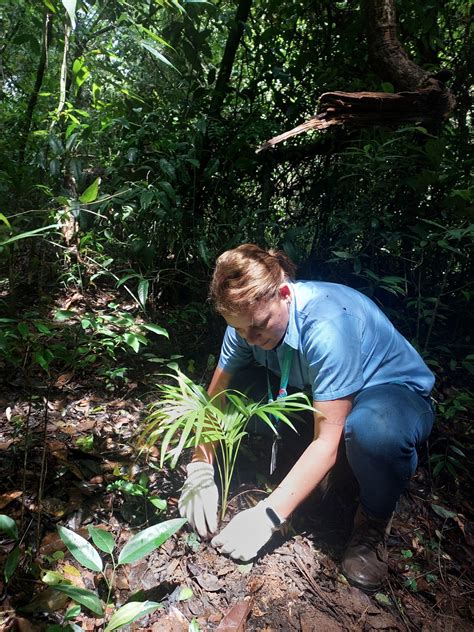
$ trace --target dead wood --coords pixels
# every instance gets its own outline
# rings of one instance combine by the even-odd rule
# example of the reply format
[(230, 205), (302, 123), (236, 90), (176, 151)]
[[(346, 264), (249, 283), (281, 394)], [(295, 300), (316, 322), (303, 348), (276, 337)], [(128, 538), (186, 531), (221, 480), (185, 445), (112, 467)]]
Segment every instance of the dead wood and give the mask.
[(375, 92), (330, 92), (322, 95), (319, 102), (318, 114), (296, 127), (265, 142), (257, 149), (257, 153), (268, 149), (294, 136), (313, 130), (322, 131), (334, 126), (363, 127), (378, 125), (397, 126), (409, 123), (429, 124), (441, 121), (450, 116), (455, 106), (455, 97), (439, 78), (426, 72), (409, 59), (396, 34), (395, 0), (366, 0), (363, 5), (367, 18), (367, 35), (371, 62), (383, 80), (392, 82), (400, 91), (395, 93)]

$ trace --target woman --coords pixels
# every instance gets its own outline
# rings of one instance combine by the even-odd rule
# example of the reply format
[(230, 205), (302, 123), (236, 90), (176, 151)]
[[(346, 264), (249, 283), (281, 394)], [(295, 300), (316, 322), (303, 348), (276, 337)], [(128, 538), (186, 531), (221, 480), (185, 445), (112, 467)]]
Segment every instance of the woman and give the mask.
[[(245, 244), (218, 257), (209, 293), (215, 308), (226, 319), (227, 327), (218, 364), (208, 390), (213, 395), (228, 387), (233, 377), (255, 361), (278, 375), (285, 363), (289, 384), (301, 390), (311, 388), (314, 405), (314, 438), (282, 482), (264, 501), (234, 517), (211, 542), (217, 549), (233, 558), (246, 561), (253, 558), (302, 501), (315, 489), (335, 463), (340, 441), (344, 439), (348, 461), (360, 486), (360, 497), (352, 534), (344, 555), (341, 569), (352, 583), (368, 591), (377, 591), (387, 571), (386, 536), (395, 506), (417, 466), (416, 447), (426, 440), (432, 428), (434, 415), (429, 396), (434, 383), (433, 375), (415, 350), (371, 300), (355, 290), (339, 284), (294, 280), (294, 267), (284, 253), (264, 250), (252, 244)], [(188, 469), (188, 474), (179, 503), (180, 513), (187, 518), (203, 538), (217, 531), (218, 490), (214, 482), (214, 449), (208, 444), (197, 447)]]

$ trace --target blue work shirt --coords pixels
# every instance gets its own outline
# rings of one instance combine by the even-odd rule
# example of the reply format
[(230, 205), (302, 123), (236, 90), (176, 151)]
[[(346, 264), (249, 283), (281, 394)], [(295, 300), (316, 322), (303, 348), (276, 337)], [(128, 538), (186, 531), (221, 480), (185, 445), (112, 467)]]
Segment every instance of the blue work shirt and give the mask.
[(327, 401), (351, 395), (370, 387), (383, 384), (401, 384), (423, 396), (429, 396), (434, 383), (434, 376), (412, 345), (399, 333), (381, 310), (365, 295), (347, 286), (326, 282), (301, 281), (290, 284), (292, 295), (289, 313), (289, 323), (282, 342), (275, 350), (267, 351), (255, 345), (248, 344), (232, 327), (228, 326), (223, 340), (218, 366), (230, 374), (234, 374), (255, 361), (278, 375), (285, 345), (294, 348), (289, 384), (298, 389), (311, 388), (314, 401)]

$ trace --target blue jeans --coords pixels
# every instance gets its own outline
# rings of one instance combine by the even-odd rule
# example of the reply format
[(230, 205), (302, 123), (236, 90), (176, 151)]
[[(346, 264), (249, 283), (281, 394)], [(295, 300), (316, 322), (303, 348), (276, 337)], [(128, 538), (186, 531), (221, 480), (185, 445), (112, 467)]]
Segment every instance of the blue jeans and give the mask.
[(417, 448), (427, 440), (434, 422), (434, 410), (430, 400), (400, 385), (388, 384), (373, 387), (363, 390), (355, 396), (353, 408), (346, 421), (344, 436), (347, 459), (360, 486), (360, 501), (364, 509), (371, 515), (381, 518), (388, 518), (394, 510), (398, 500), (416, 469), (418, 460)]
[[(401, 385), (387, 384), (361, 390), (354, 398), (353, 408), (346, 421), (344, 432), (344, 440), (347, 459), (360, 487), (360, 501), (365, 511), (377, 518), (388, 518), (395, 508), (398, 500), (416, 469), (418, 461), (417, 448), (425, 443), (429, 436), (434, 422), (434, 409), (429, 398), (420, 395)], [(259, 368), (252, 368), (243, 371), (233, 379), (231, 387), (247, 392), (249, 396), (257, 400), (266, 398), (266, 370)], [(258, 419), (252, 419), (247, 429), (250, 433), (272, 436), (272, 432)], [(278, 389), (278, 379), (272, 375), (273, 391)], [(308, 420), (307, 429), (312, 430), (312, 420)]]

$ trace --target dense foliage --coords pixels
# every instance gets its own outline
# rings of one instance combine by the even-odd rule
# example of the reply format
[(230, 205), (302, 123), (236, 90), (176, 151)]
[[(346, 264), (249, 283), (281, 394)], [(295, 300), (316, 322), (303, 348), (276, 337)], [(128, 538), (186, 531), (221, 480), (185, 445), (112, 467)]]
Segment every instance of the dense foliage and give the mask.
[(1, 47), (0, 234), (2, 257), (2, 305), (9, 320), (2, 320), (1, 346), (8, 357), (21, 365), (28, 331), (16, 329), (18, 318), (28, 321), (28, 330), (49, 335), (30, 324), (39, 314), (16, 309), (28, 298), (50, 297), (66, 286), (87, 290), (100, 277), (127, 288), (140, 308), (153, 309), (163, 300), (190, 304), (205, 299), (207, 274), (217, 253), (246, 240), (283, 248), (301, 264), (301, 275), (350, 283), (375, 297), (435, 366), (472, 371), (471, 339), (472, 271), (472, 156), (469, 152), (470, 18), (468, 5), (461, 1), (418, 3), (406, 0), (397, 2), (400, 38), (413, 61), (434, 73), (445, 69), (458, 104), (453, 116), (437, 126), (373, 127), (299, 136), (273, 152), (254, 153), (264, 140), (292, 127), (314, 113), (319, 95), (330, 90), (394, 91), (394, 87), (370, 68), (363, 10), (359, 2), (278, 2), (271, 0), (212, 1), (140, 0), (131, 4), (121, 0), (44, 0), (40, 2), (5, 0), (0, 5), (0, 25), (5, 36)]

